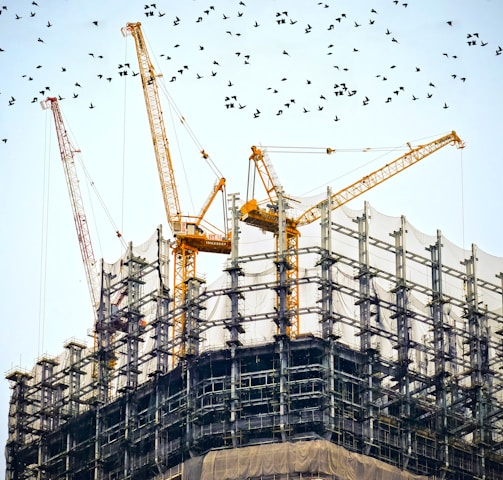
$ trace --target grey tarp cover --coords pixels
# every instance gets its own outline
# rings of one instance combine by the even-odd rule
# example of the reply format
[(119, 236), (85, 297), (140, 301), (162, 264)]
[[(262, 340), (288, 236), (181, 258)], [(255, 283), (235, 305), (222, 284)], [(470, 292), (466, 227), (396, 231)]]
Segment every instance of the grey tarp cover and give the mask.
[(235, 480), (253, 478), (259, 478), (263, 476), (308, 473), (324, 475), (337, 480), (424, 480), (428, 477), (408, 473), (374, 458), (351, 452), (328, 441), (322, 440), (315, 440), (290, 443), (267, 444), (240, 448), (211, 451), (204, 456), (200, 480)]

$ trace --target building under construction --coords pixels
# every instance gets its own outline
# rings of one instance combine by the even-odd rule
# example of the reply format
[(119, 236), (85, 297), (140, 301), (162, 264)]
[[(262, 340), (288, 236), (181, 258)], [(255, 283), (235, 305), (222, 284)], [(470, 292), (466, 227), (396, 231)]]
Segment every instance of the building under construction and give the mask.
[[(420, 233), (403, 218), (385, 217), (365, 203), (360, 211), (329, 208), (329, 196), (319, 221), (303, 228), (298, 248), (298, 277), (294, 283), (283, 273), (289, 266), (288, 257), (279, 255), (271, 236), (270, 247), (258, 249), (250, 238), (265, 239), (258, 230), (240, 222), (239, 199), (232, 195), (232, 250), (219, 277), (210, 283), (196, 276), (188, 279), (185, 302), (175, 307), (169, 286), (171, 245), (160, 229), (143, 245), (133, 246), (114, 264), (103, 263), (98, 315), (91, 346), (71, 339), (59, 357), (41, 357), (31, 371), (14, 370), (7, 375), (11, 388), (6, 479), (207, 479), (420, 479), (503, 479), (502, 308), (503, 259), (455, 246), (441, 235), (431, 236)], [(289, 308), (288, 298), (297, 286), (298, 309)], [(176, 324), (182, 325), (181, 335), (172, 335)], [(293, 324), (299, 325), (295, 335), (290, 333)]]
[[(165, 239), (160, 228), (144, 245), (130, 246), (115, 264), (102, 263), (97, 273), (72, 159), (76, 151), (70, 144), (55, 97), (45, 102), (53, 111), (82, 254), (96, 314), (91, 345), (71, 339), (58, 357), (41, 357), (31, 371), (15, 370), (6, 375), (11, 384), (6, 476), (7, 480), (155, 480), (414, 479), (503, 479), (503, 260), (472, 248), (467, 251), (452, 244), (439, 232), (434, 236), (423, 235), (404, 219), (387, 217), (365, 205), (357, 212), (342, 205), (445, 145), (462, 143), (454, 132), (406, 154), (340, 192), (306, 203), (284, 196), (267, 159), (255, 146), (251, 158), (269, 196), (263, 204), (250, 197), (243, 204), (237, 195), (230, 195), (230, 226), (222, 236), (204, 229), (202, 216), (225, 181), (220, 179), (198, 219), (181, 217), (154, 72), (138, 22), (123, 29), (135, 38), (144, 93), (169, 226), (174, 238)], [(225, 264), (219, 277), (208, 283), (195, 269), (198, 252), (225, 254)]]

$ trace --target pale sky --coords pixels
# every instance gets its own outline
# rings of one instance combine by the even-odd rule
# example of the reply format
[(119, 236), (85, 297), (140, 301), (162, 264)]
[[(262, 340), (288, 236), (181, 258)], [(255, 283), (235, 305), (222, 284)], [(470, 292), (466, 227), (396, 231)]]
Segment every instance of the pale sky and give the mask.
[[(473, 243), (491, 255), (503, 256), (501, 219), (503, 155), (498, 143), (502, 129), (503, 34), (499, 23), (503, 17), (503, 3), (498, 0), (342, 0), (321, 2), (304, 0), (261, 0), (205, 2), (198, 0), (149, 3), (113, 0), (3, 0), (0, 7), (0, 219), (2, 227), (2, 274), (0, 299), (4, 309), (0, 361), (3, 374), (14, 367), (31, 369), (40, 354), (58, 355), (69, 337), (85, 340), (93, 318), (52, 117), (39, 103), (48, 96), (58, 96), (67, 127), (96, 188), (127, 242), (143, 243), (161, 223), (168, 234), (133, 40), (122, 36), (121, 29), (128, 22), (141, 22), (157, 72), (163, 75), (161, 100), (184, 213), (198, 213), (216, 179), (177, 118), (179, 111), (195, 137), (227, 180), (227, 193), (239, 192), (245, 200), (250, 146), (332, 148), (341, 151), (331, 156), (305, 153), (270, 153), (270, 157), (286, 192), (300, 196), (323, 192), (329, 184), (335, 192), (404, 153), (362, 149), (422, 144), (455, 130), (467, 146), (462, 150), (448, 146), (349, 204), (356, 209), (366, 200), (385, 215), (402, 216), (424, 233), (434, 234), (439, 228), (447, 239), (467, 249)], [(83, 173), (80, 177), (96, 257), (114, 262), (123, 249)], [(9, 393), (6, 379), (0, 388), (0, 443), (5, 444)], [(218, 207), (208, 215), (216, 225), (223, 220)], [(206, 272), (209, 279), (220, 275), (218, 269)]]

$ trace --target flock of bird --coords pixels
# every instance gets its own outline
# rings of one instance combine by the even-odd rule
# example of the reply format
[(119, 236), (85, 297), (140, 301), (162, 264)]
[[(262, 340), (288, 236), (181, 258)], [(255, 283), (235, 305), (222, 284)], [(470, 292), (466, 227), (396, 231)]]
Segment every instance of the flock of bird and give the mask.
[[(282, 8), (276, 11), (258, 8), (256, 3), (235, 0), (224, 5), (202, 5), (196, 14), (172, 15), (155, 3), (139, 4), (137, 12), (147, 34), (150, 27), (165, 29), (167, 39), (180, 38), (156, 58), (167, 82), (177, 86), (185, 82), (201, 92), (226, 91), (221, 96), (222, 111), (242, 112), (254, 120), (269, 115), (283, 116), (293, 112), (304, 114), (329, 111), (334, 122), (342, 120), (336, 108), (344, 101), (363, 107), (373, 104), (389, 105), (404, 98), (414, 104), (419, 101), (435, 102), (435, 107), (445, 109), (452, 106), (438, 94), (437, 80), (445, 84), (446, 78), (431, 78), (436, 74), (426, 67), (430, 78), (425, 78), (422, 65), (399, 65), (390, 63), (373, 72), (370, 65), (365, 71), (366, 78), (360, 79), (361, 65), (369, 60), (360, 60), (360, 54), (373, 55), (372, 42), (380, 42), (385, 57), (394, 58), (395, 53), (409, 48), (378, 8), (369, 8), (364, 17), (360, 9), (358, 18), (349, 11), (341, 12), (336, 2), (314, 2), (288, 10)], [(51, 66), (52, 83), (44, 76), (44, 83), (40, 84), (40, 72), (46, 65), (23, 65), (21, 61), (15, 68), (3, 62), (9, 53), (0, 35), (0, 63), (3, 73), (0, 83), (0, 113), (7, 118), (9, 108), (15, 108), (21, 102), (37, 103), (52, 94), (61, 100), (80, 101), (85, 97), (85, 107), (94, 110), (100, 106), (90, 93), (81, 95), (92, 79), (101, 82), (99, 89), (113, 88), (118, 77), (133, 78), (139, 75), (135, 64), (111, 59), (101, 52), (87, 52), (73, 59), (60, 58), (58, 67)], [(28, 23), (40, 18), (37, 29), (27, 28), (29, 32), (36, 31), (31, 48), (47, 48), (48, 59), (61, 40), (51, 34), (56, 28), (54, 19), (48, 18), (47, 0), (27, 1), (0, 6), (0, 33), (7, 23)], [(443, 51), (441, 47), (431, 54), (452, 64), (449, 79), (461, 86), (470, 80), (467, 74), (456, 70), (456, 64), (468, 48), (490, 50), (496, 59), (502, 54), (502, 48), (483, 38), (483, 32), (459, 32), (455, 19), (439, 19), (445, 36), (456, 35), (458, 51)], [(407, 12), (422, 7), (415, 1), (388, 0), (387, 11), (392, 7)], [(108, 19), (90, 18), (87, 22), (90, 35), (99, 36)], [(28, 94), (19, 99), (17, 93), (9, 91), (18, 82), (29, 82)], [(262, 71), (265, 56), (270, 64), (286, 69), (283, 75), (276, 76), (270, 71)], [(77, 70), (65, 64), (66, 60), (73, 60), (82, 66), (78, 71), (84, 78), (76, 78)], [(362, 37), (356, 46), (348, 45), (346, 38), (356, 39)], [(420, 83), (410, 80), (414, 74), (423, 77)], [(208, 41), (208, 31), (213, 39), (221, 38), (220, 43)], [(406, 21), (412, 22), (414, 17), (412, 12)], [(377, 81), (386, 87), (373, 87)], [(302, 62), (306, 55), (309, 60), (307, 65)], [(0, 132), (3, 143), (8, 139)]]

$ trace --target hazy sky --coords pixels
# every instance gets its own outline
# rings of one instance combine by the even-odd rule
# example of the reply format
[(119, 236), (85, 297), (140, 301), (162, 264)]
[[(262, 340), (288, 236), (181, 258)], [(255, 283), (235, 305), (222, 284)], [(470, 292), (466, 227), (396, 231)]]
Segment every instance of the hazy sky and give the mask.
[[(305, 152), (269, 154), (286, 192), (298, 195), (324, 192), (328, 184), (336, 191), (402, 154), (403, 149), (384, 153), (377, 148), (424, 144), (453, 130), (467, 143), (463, 150), (448, 146), (350, 204), (356, 210), (367, 199), (374, 208), (387, 215), (404, 215), (417, 229), (432, 235), (439, 228), (447, 239), (467, 249), (473, 243), (490, 254), (503, 256), (501, 219), (503, 156), (498, 143), (502, 129), (503, 37), (499, 23), (503, 17), (503, 3), (498, 0), (344, 0), (321, 2), (304, 0), (190, 1), (159, 1), (154, 4), (125, 0), (3, 0), (0, 9), (0, 202), (2, 279), (0, 299), (4, 308), (0, 361), (3, 373), (18, 365), (29, 370), (41, 353), (57, 355), (70, 336), (84, 340), (92, 324), (92, 312), (51, 113), (38, 104), (48, 96), (58, 96), (67, 127), (97, 190), (127, 242), (143, 243), (161, 223), (168, 234), (133, 40), (122, 36), (121, 29), (128, 22), (141, 22), (161, 85), (165, 121), (184, 213), (198, 213), (216, 178), (199, 153), (202, 147), (227, 179), (227, 192), (239, 192), (245, 200), (249, 154), (251, 145), (340, 150), (332, 156)], [(80, 178), (96, 256), (114, 262), (123, 249), (82, 171)], [(0, 389), (0, 444), (5, 444), (9, 391), (6, 379)], [(221, 226), (222, 211), (215, 207), (209, 215), (214, 224)], [(179, 113), (197, 141), (193, 142), (180, 121)], [(207, 271), (209, 279), (219, 274)]]

